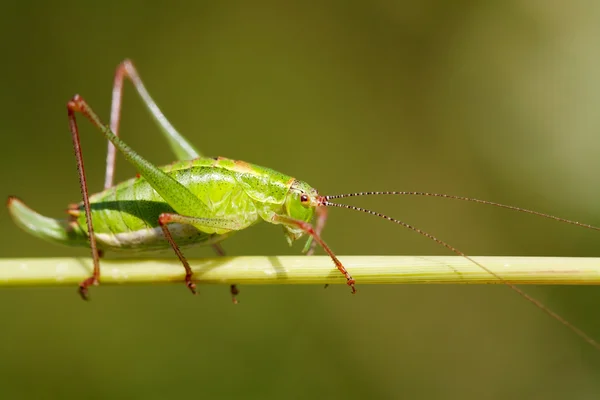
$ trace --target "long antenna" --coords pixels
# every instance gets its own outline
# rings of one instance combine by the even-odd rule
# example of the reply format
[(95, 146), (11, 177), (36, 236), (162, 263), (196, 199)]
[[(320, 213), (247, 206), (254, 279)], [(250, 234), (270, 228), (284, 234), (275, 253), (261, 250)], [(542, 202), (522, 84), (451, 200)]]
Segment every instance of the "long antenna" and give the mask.
[(327, 200), (334, 199), (338, 199), (350, 197), (383, 195), (404, 195), (421, 196), (436, 197), (452, 199), (472, 202), (489, 205), (534, 215), (554, 220), (561, 222), (599, 231), (600, 231), (600, 227), (598, 227), (583, 223), (558, 217), (552, 215), (531, 210), (499, 203), (472, 198), (443, 194), (408, 191), (372, 191), (368, 192), (360, 192), (327, 196), (325, 196)]
[(562, 324), (595, 348), (600, 351), (600, 344), (583, 331), (549, 308), (541, 302), (513, 284), (507, 281), (499, 275), (456, 248), (436, 237), (411, 225), (378, 212), (359, 207), (343, 204), (333, 203), (328, 200), (337, 198), (384, 194), (413, 195), (423, 195), (439, 197), (443, 197), (476, 202), (485, 204), (496, 205), (501, 207), (525, 212), (577, 225), (592, 228), (590, 229), (600, 230), (599, 228), (593, 226), (572, 221), (533, 211), (486, 201), (455, 196), (423, 193), (417, 192), (362, 192), (342, 195), (328, 196), (322, 196), (320, 200), (323, 206), (339, 207), (362, 212), (379, 217), (400, 225), (426, 237), (443, 246), (458, 255), (463, 257), (479, 267), (506, 285), (522, 297), (533, 304), (542, 311)]

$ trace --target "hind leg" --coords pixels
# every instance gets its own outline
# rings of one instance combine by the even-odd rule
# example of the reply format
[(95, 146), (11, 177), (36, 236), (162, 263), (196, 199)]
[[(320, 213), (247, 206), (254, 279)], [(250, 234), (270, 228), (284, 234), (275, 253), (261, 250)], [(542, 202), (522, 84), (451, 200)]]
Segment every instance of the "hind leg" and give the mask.
[[(167, 119), (149, 94), (136, 69), (130, 60), (124, 60), (116, 69), (113, 86), (111, 108), (110, 129), (114, 134), (118, 136), (122, 105), (123, 87), (125, 78), (129, 78), (152, 117), (156, 122), (165, 137), (178, 160), (187, 160), (197, 158), (200, 154), (173, 126)], [(106, 189), (113, 186), (116, 159), (116, 150), (114, 145), (109, 142), (107, 155), (105, 181), (104, 188)]]

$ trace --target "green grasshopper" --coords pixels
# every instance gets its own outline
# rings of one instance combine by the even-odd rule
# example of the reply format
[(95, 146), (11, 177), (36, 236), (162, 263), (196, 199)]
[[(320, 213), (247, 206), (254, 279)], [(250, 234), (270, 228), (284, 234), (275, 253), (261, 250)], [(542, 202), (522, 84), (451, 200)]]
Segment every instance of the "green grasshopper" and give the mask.
[[(377, 195), (409, 195), (442, 197), (491, 205), (536, 215), (596, 230), (600, 228), (534, 211), (473, 198), (421, 192), (363, 192), (324, 196), (305, 182), (268, 168), (220, 157), (203, 157), (168, 121), (149, 94), (131, 61), (126, 60), (117, 67), (113, 87), (110, 124), (106, 127), (82, 97), (76, 94), (67, 104), (69, 125), (76, 157), (83, 201), (68, 208), (69, 219), (60, 220), (41, 216), (15, 197), (8, 197), (8, 208), (16, 224), (29, 233), (45, 240), (71, 246), (91, 247), (94, 274), (79, 284), (79, 293), (84, 299), (88, 299), (88, 287), (100, 283), (100, 258), (105, 251), (139, 252), (172, 248), (185, 268), (185, 284), (195, 295), (196, 289), (191, 268), (180, 248), (196, 244), (211, 245), (220, 255), (225, 254), (219, 243), (235, 232), (263, 221), (282, 226), (287, 240), (290, 244), (307, 234), (308, 238), (304, 251), (309, 255), (314, 252), (316, 243), (321, 246), (344, 277), (352, 293), (356, 292), (355, 281), (338, 258), (320, 236), (327, 218), (327, 207), (339, 207), (367, 213), (383, 218), (412, 230), (440, 244), (477, 265), (600, 350), (600, 345), (586, 334), (531, 296), (454, 247), (430, 234), (396, 219), (359, 207), (335, 203), (330, 200), (349, 197)], [(124, 78), (129, 78), (167, 140), (178, 161), (167, 166), (157, 167), (139, 155), (118, 136)], [(76, 117), (77, 112), (83, 115), (109, 140), (104, 191), (91, 195), (88, 191)], [(120, 151), (139, 173), (133, 178), (113, 186), (116, 150)], [(235, 304), (238, 288), (232, 284), (230, 290)], [(310, 222), (316, 217), (315, 226)]]

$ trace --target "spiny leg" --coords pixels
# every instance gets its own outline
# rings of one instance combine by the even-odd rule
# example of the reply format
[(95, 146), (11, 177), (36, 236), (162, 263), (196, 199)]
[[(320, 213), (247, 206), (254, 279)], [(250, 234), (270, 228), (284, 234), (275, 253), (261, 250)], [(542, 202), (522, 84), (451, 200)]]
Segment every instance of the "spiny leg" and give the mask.
[(355, 281), (338, 258), (323, 240), (310, 223), (298, 220), (282, 215), (274, 215), (272, 218), (274, 222), (283, 223), (281, 224), (294, 226), (303, 230), (307, 234), (311, 235), (316, 242), (323, 248), (333, 261), (337, 268), (347, 279), (347, 285), (351, 287), (352, 293), (356, 293), (355, 285)]
[[(201, 230), (205, 227), (214, 231), (215, 229), (226, 231), (243, 229), (249, 224), (244, 220), (189, 217), (185, 215), (210, 215), (210, 211), (202, 201), (185, 187), (160, 169), (145, 159), (132, 149), (121, 139), (112, 132), (109, 127), (105, 126), (84, 99), (76, 94), (69, 103), (69, 109), (73, 112), (80, 112), (113, 144), (138, 171), (159, 194), (178, 214), (170, 214), (169, 222), (179, 222), (192, 225)], [(165, 235), (173, 247), (178, 249), (167, 228)], [(182, 143), (171, 140), (172, 148), (177, 152), (174, 144), (180, 145)], [(179, 250), (180, 259), (186, 260)], [(187, 274), (191, 271), (188, 264), (186, 270)], [(233, 286), (232, 293), (236, 293), (237, 289)], [(75, 119), (73, 114), (73, 124)], [(182, 149), (181, 154), (185, 154)], [(166, 228), (162, 228), (164, 233)]]
[(195, 296), (196, 293), (196, 285), (192, 280), (193, 272), (187, 260), (174, 240), (168, 228), (167, 224), (172, 222), (172, 214), (168, 214), (164, 213), (159, 216), (159, 225), (161, 226), (163, 233), (165, 237), (180, 260), (186, 272), (185, 279), (186, 285)]
[(112, 133), (108, 127), (103, 125), (99, 118), (81, 96), (76, 95), (68, 103), (69, 120), (79, 171), (88, 231), (94, 264), (94, 275), (81, 283), (80, 293), (85, 297), (87, 293), (87, 287), (93, 284), (98, 284), (100, 275), (98, 251), (91, 218), (89, 199), (82, 158), (77, 125), (75, 115), (76, 111), (81, 113), (95, 125), (109, 141), (113, 143), (125, 157), (173, 209), (180, 214), (207, 213), (206, 206), (192, 193), (188, 189), (168, 175), (163, 171), (146, 160), (138, 154), (119, 138)]
[[(232, 301), (234, 304), (238, 304), (238, 301), (236, 296), (239, 294), (239, 290), (236, 285), (237, 284), (233, 284), (231, 285), (230, 286), (230, 292), (232, 297)], [(222, 257), (226, 255), (225, 251), (220, 243), (216, 243), (212, 245), (212, 246), (215, 251), (217, 255)]]
[(100, 256), (96, 242), (91, 215), (89, 196), (86, 179), (78, 129), (75, 117), (75, 112), (79, 110), (77, 106), (72, 100), (67, 103), (69, 126), (71, 132), (79, 177), (80, 184), (86, 216), (86, 220), (93, 262), (93, 275), (81, 282), (79, 286), (79, 293), (84, 300), (88, 300), (88, 287), (92, 285), (98, 285), (100, 281), (100, 269), (99, 260)]
[[(123, 84), (126, 77), (130, 79), (151, 115), (160, 127), (163, 134), (168, 140), (170, 145), (178, 160), (185, 160), (197, 158), (200, 154), (172, 125), (167, 119), (149, 94), (138, 73), (132, 62), (126, 59), (118, 65), (115, 73), (112, 94), (110, 129), (117, 137), (118, 135), (122, 106)], [(109, 141), (107, 156), (105, 182), (104, 186), (106, 190), (113, 185), (116, 160), (116, 150), (113, 144)]]
[[(123, 63), (118, 65), (115, 73), (112, 92), (110, 120), (109, 128), (117, 136), (119, 135), (119, 131), (121, 111), (122, 97), (123, 84), (125, 76), (125, 69)], [(114, 176), (116, 165), (116, 148), (109, 140), (108, 142), (106, 164), (105, 179), (104, 188), (105, 190), (113, 186), (114, 180)]]
[[(182, 263), (186, 271), (185, 282), (192, 292), (196, 294), (195, 288), (196, 286), (192, 280), (193, 272), (185, 257), (174, 240), (166, 224), (173, 223), (187, 224), (197, 227), (201, 227), (234, 230), (239, 229), (239, 222), (231, 220), (193, 217), (170, 213), (162, 213), (159, 217), (159, 223), (166, 238)], [(233, 298), (233, 302), (238, 303), (235, 297), (239, 292), (235, 285), (231, 285), (231, 291)], [(220, 255), (224, 255), (224, 251), (219, 244), (214, 244), (213, 247)]]

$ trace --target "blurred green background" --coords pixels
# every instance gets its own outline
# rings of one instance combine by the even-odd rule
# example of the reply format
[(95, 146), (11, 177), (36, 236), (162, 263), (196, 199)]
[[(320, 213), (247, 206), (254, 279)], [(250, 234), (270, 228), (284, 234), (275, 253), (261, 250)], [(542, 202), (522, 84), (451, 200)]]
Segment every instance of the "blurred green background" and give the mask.
[[(74, 93), (81, 93), (107, 121), (113, 72), (122, 58), (133, 58), (149, 90), (173, 124), (207, 155), (220, 155), (268, 166), (310, 182), (324, 194), (363, 190), (419, 190), (471, 196), (520, 206), (600, 225), (598, 170), (600, 163), (600, 50), (600, 3), (578, 0), (566, 4), (537, 1), (373, 1), (369, 2), (243, 1), (171, 3), (153, 1), (32, 3), (7, 1), (0, 16), (2, 146), (0, 176), (2, 198), (14, 193), (45, 215), (62, 216), (67, 204), (81, 199), (64, 104)], [(207, 398), (336, 398), (591, 399), (600, 396), (600, 354), (569, 331), (503, 286), (359, 286), (359, 294), (350, 297), (348, 287), (242, 286), (239, 306), (231, 305), (227, 287), (203, 285), (194, 299), (182, 285), (148, 287), (101, 287), (93, 290), (91, 303), (79, 301), (75, 288), (0, 289), (0, 394), (2, 398), (157, 398), (192, 396)], [(355, 201), (430, 231), (470, 255), (598, 256), (598, 233), (503, 210), (438, 199), (386, 198)], [(324, 238), (338, 254), (407, 255), (448, 254), (440, 246), (388, 222), (337, 208), (331, 212)], [(592, 287), (529, 287), (530, 292), (592, 336), (600, 340), (600, 290)], [(129, 83), (125, 91), (122, 133), (130, 145), (155, 163), (165, 164), (173, 158)], [(301, 244), (289, 249), (280, 229), (264, 224), (238, 234), (223, 244), (230, 255), (300, 254)], [(25, 235), (1, 212), (2, 257), (86, 256), (89, 251), (57, 247)], [(88, 123), (82, 123), (83, 147), (90, 187), (97, 191), (103, 184), (105, 141)], [(133, 176), (134, 170), (119, 157), (117, 171), (119, 180)], [(213, 256), (210, 249), (188, 250), (189, 257)]]

